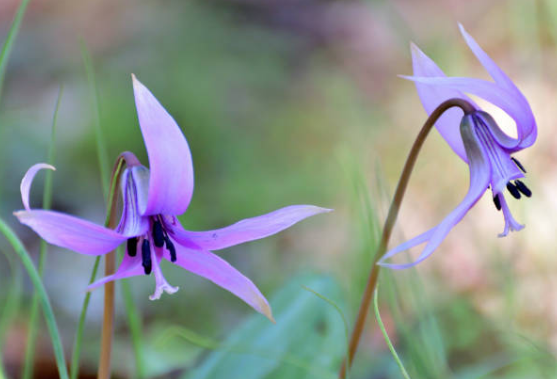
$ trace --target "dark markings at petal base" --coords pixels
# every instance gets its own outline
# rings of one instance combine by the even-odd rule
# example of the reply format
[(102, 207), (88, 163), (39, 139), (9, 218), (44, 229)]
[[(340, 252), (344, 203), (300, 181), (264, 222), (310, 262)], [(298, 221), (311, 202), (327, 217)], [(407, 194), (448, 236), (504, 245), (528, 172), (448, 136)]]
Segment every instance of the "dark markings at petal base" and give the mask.
[(521, 198), (521, 195), (519, 191), (515, 185), (510, 182), (506, 184), (506, 186), (508, 190), (514, 198), (519, 199)]
[(515, 183), (517, 189), (523, 194), (527, 197), (531, 197), (532, 193), (530, 189), (521, 181), (520, 180), (516, 180)]
[(159, 248), (164, 246), (164, 237), (163, 228), (161, 222), (157, 220), (157, 221), (154, 222), (152, 232), (154, 245)]
[(177, 259), (175, 246), (174, 245), (170, 239), (170, 238), (166, 236), (165, 239), (166, 247), (170, 254), (171, 260), (171, 262), (175, 262)]
[(501, 205), (500, 200), (498, 196), (499, 195), (495, 195), (495, 197), (493, 197), (493, 201), (497, 210), (500, 211), (501, 209)]
[(511, 156), (511, 160), (516, 164), (519, 169), (525, 173), (527, 172), (524, 167), (516, 158), (512, 157)]
[(134, 257), (136, 256), (137, 252), (137, 248), (138, 238), (136, 237), (132, 237), (134, 238), (129, 238), (127, 241), (127, 251), (129, 256)]
[(142, 244), (142, 265), (144, 269), (145, 274), (148, 275), (151, 273), (152, 269), (152, 264), (150, 250), (150, 246), (149, 241), (145, 239)]

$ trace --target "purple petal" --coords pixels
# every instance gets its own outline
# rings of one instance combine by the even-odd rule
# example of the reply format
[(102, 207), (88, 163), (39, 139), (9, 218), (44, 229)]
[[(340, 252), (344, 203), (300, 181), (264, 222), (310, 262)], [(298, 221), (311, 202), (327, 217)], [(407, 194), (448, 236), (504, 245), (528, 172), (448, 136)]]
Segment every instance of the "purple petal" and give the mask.
[(22, 202), (26, 210), (29, 211), (30, 209), (29, 201), (31, 185), (36, 174), (42, 169), (50, 169), (56, 171), (55, 167), (45, 163), (38, 163), (29, 168), (22, 180), (20, 185), (20, 189), (22, 198)]
[[(145, 274), (144, 269), (141, 264), (142, 262), (140, 256), (130, 257), (126, 252), (124, 256), (120, 265), (115, 273), (100, 279), (95, 282), (87, 287), (87, 290), (92, 290), (97, 288), (108, 282), (112, 281)], [(161, 258), (158, 258), (159, 263)]]
[[(177, 259), (175, 264), (195, 274), (206, 278), (221, 287), (229, 291), (244, 301), (256, 310), (264, 315), (274, 322), (270, 306), (265, 298), (253, 283), (228, 263), (216, 255), (208, 251), (198, 250), (191, 250), (176, 243)], [(169, 253), (165, 249), (164, 258), (170, 261)]]
[(40, 210), (14, 212), (14, 215), (18, 218), (20, 222), (30, 227), (45, 240), (51, 244), (58, 246), (84, 254), (91, 255), (101, 255), (113, 250), (128, 238), (112, 230), (78, 218), (57, 212)]
[(465, 30), (461, 24), (459, 24), (460, 30), (469, 47), (486, 70), (498, 85), (507, 90), (517, 103), (515, 113), (520, 114), (521, 118), (516, 118), (504, 109), (516, 121), (519, 142), (517, 150), (525, 148), (532, 145), (535, 141), (537, 136), (537, 126), (532, 111), (528, 102), (522, 93), (511, 80), (495, 63), (488, 55)]
[[(435, 86), (454, 89), (481, 97), (491, 103), (505, 111), (516, 122), (518, 134), (518, 139), (513, 139), (512, 145), (504, 147), (512, 151), (517, 151), (524, 147), (522, 141), (523, 138), (528, 137), (528, 143), (533, 143), (532, 138), (533, 134), (532, 130), (535, 126), (531, 112), (526, 111), (522, 100), (519, 96), (492, 82), (479, 79), (455, 77), (443, 78), (409, 77), (407, 78), (419, 83)], [(530, 134), (525, 136), (525, 132)]]
[(141, 215), (139, 209), (143, 199), (147, 198), (146, 194), (142, 197), (142, 181), (148, 179), (148, 170), (142, 166), (135, 166), (130, 169), (126, 169), (122, 175), (121, 185), (121, 189), (123, 200), (123, 206), (121, 219), (116, 229), (117, 232), (129, 237), (138, 236), (146, 233), (149, 228), (149, 218)]
[(145, 209), (141, 210), (144, 215), (154, 215), (159, 214), (178, 215), (185, 212), (190, 202), (193, 192), (194, 181), (192, 160), (190, 150), (187, 142), (178, 125), (147, 88), (132, 75), (135, 99), (139, 122), (149, 157), (150, 174), (148, 202)]
[[(462, 110), (454, 108), (447, 111), (441, 116), (435, 124), (436, 128), (452, 149), (459, 156), (466, 162), (468, 161), (462, 141), (459, 130), (460, 119), (462, 118)], [(474, 102), (470, 98), (459, 91), (449, 88), (424, 85), (415, 81), (417, 91), (424, 108), (429, 116), (442, 102), (452, 98), (460, 98), (466, 100), (475, 106)], [(425, 54), (415, 45), (411, 45), (413, 68), (413, 73), (415, 77), (446, 77), (442, 70)], [(411, 77), (404, 76), (402, 78), (411, 79)]]
[(279, 232), (308, 217), (321, 213), (330, 212), (332, 210), (309, 205), (296, 205), (283, 208), (261, 216), (245, 219), (227, 227), (210, 231), (196, 232), (183, 230), (180, 226), (172, 228), (173, 237), (183, 245), (191, 244), (191, 242), (204, 249), (211, 250), (217, 250), (222, 249), (242, 243), (263, 238)]
[[(381, 260), (378, 264), (395, 269), (403, 269), (416, 265), (428, 257), (441, 243), (453, 227), (461, 221), (464, 216), (474, 205), (485, 192), (491, 176), (491, 167), (483, 150), (475, 127), (470, 122), (466, 123), (463, 119), (462, 129), (463, 133), (463, 140), (469, 160), (470, 178), (470, 186), (468, 192), (463, 200), (439, 225), (390, 251)], [(411, 247), (425, 242), (427, 242), (419, 257), (413, 262), (405, 264), (393, 264), (385, 263), (384, 260)], [(472, 116), (467, 116), (466, 120), (470, 120)]]

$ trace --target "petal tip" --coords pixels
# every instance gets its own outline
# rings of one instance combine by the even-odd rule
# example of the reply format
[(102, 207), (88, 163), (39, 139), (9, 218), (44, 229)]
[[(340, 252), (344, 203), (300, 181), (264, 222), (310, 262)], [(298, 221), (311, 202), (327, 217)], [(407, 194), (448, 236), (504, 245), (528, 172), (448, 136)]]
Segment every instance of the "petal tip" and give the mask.
[(276, 324), (276, 320), (274, 319), (270, 305), (265, 301), (261, 300), (259, 305), (260, 307), (260, 312), (265, 316), (274, 324)]

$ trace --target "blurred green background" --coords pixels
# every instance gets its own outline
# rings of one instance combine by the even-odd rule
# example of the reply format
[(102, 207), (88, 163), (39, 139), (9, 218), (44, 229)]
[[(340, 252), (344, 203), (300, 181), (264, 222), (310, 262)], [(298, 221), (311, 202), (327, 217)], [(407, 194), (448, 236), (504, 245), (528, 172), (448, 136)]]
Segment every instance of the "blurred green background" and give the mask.
[[(534, 147), (517, 155), (527, 169), (532, 199), (510, 202), (513, 213), (526, 229), (498, 240), (504, 222), (487, 195), (451, 233), (435, 254), (416, 269), (381, 273), (380, 308), (388, 332), (412, 378), (506, 378), (515, 379), (557, 378), (557, 330), (555, 234), (557, 170), (555, 120), (557, 36), (557, 2), (552, 0), (446, 1), (327, 1), (307, 0), (115, 1), (75, 2), (56, 0), (31, 0), (8, 65), (0, 104), (0, 215), (14, 227), (32, 254), (38, 254), (39, 238), (17, 222), (11, 213), (22, 208), (18, 184), (29, 166), (46, 159), (55, 105), (60, 86), (64, 86), (57, 127), (53, 208), (101, 223), (105, 212), (95, 138), (96, 110), (82, 57), (82, 46), (90, 53), (98, 91), (100, 122), (111, 164), (122, 150), (132, 150), (146, 165), (147, 159), (134, 108), (130, 73), (135, 73), (180, 124), (193, 152), (196, 186), (190, 209), (180, 219), (187, 229), (198, 230), (214, 229), (291, 204), (313, 204), (335, 209), (334, 213), (309, 219), (276, 236), (227, 249), (219, 254), (253, 280), (271, 301), (277, 322), (275, 326), (233, 296), (207, 281), (168, 264), (162, 267), (169, 282), (181, 291), (151, 303), (154, 278), (139, 277), (129, 280), (141, 319), (144, 375), (151, 378), (334, 378), (345, 350), (344, 322), (335, 307), (305, 289), (304, 285), (334, 301), (351, 327), (383, 220), (407, 152), (426, 117), (412, 84), (396, 76), (411, 73), (410, 42), (416, 43), (450, 75), (488, 78), (457, 32), (459, 21), (524, 92), (538, 121), (539, 139)], [(419, 159), (393, 237), (392, 246), (437, 224), (465, 195), (468, 183), (467, 168), (434, 132)], [(94, 259), (49, 246), (45, 282), (69, 358), (82, 300)], [(374, 319), (370, 317), (354, 366), (351, 378), (402, 378)], [(8, 377), (20, 377), (32, 287), (26, 278), (16, 315), (3, 324), (3, 363)], [(98, 356), (103, 294), (95, 290), (87, 318), (81, 375), (94, 378)], [(118, 296), (114, 378), (138, 378), (124, 306)], [(35, 378), (57, 377), (48, 335), (42, 327), (37, 346)], [(3, 241), (0, 259), (0, 303), (4, 308), (15, 275), (5, 256), (13, 254)], [(19, 1), (0, 0), (0, 41), (6, 37)], [(32, 206), (41, 206), (43, 173), (33, 189)], [(499, 123), (512, 129), (510, 120), (489, 105)]]

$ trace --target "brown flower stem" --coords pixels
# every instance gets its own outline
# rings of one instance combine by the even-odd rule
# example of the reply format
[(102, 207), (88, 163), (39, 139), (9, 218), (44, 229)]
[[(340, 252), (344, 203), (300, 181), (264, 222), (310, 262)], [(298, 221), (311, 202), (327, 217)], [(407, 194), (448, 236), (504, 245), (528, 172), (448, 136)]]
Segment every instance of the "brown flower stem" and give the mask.
[[(115, 286), (113, 281), (104, 284), (104, 302), (103, 323), (101, 337), (101, 348), (97, 379), (110, 379), (111, 358), (114, 318), (114, 306)], [(116, 162), (113, 170), (108, 201), (108, 212), (105, 224), (108, 228), (112, 229), (116, 228), (117, 220), (118, 189), (120, 180), (120, 175), (125, 162), (124, 157), (119, 157)], [(116, 250), (105, 255), (105, 275), (108, 276), (113, 274), (115, 270)]]
[[(364, 327), (368, 311), (375, 288), (377, 283), (380, 267), (377, 263), (386, 252), (389, 240), (412, 172), (416, 161), (422, 146), (435, 123), (444, 112), (453, 107), (459, 107), (467, 114), (476, 110), (468, 101), (462, 99), (454, 98), (446, 101), (442, 103), (433, 111), (424, 124), (417, 137), (411, 149), (395, 191), (395, 194), (390, 206), (387, 218), (385, 222), (381, 239), (373, 259), (371, 268), (354, 327), (349, 343), (348, 356), (348, 369), (351, 367)], [(347, 371), (346, 362), (346, 358), (342, 364), (339, 374), (339, 379), (344, 379)]]

